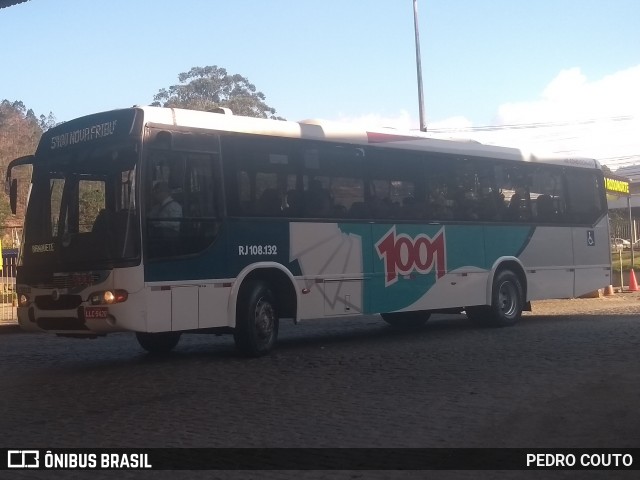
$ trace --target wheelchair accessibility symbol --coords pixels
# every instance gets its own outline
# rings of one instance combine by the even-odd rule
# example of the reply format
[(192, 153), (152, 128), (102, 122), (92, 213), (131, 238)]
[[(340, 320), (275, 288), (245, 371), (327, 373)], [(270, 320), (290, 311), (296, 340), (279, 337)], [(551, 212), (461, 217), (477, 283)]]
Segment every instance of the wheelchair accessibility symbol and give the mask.
[(587, 230), (587, 245), (590, 246), (595, 246), (595, 234), (594, 230)]

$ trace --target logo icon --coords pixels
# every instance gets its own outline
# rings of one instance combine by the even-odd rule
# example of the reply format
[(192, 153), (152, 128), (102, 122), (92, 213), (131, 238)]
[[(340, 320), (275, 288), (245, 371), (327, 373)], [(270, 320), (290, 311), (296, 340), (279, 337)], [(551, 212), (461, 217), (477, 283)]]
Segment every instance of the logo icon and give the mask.
[(587, 245), (590, 246), (595, 246), (595, 234), (594, 230), (587, 230)]
[(39, 468), (39, 450), (8, 450), (7, 455), (7, 468)]
[(397, 234), (394, 225), (382, 239), (377, 242), (375, 246), (380, 259), (384, 261), (385, 271), (385, 286), (389, 286), (395, 283), (400, 275), (409, 275), (414, 270), (421, 274), (430, 273), (434, 268), (437, 280), (446, 274), (446, 252), (445, 231), (442, 227), (432, 238), (424, 234), (420, 234), (413, 238), (405, 234)]

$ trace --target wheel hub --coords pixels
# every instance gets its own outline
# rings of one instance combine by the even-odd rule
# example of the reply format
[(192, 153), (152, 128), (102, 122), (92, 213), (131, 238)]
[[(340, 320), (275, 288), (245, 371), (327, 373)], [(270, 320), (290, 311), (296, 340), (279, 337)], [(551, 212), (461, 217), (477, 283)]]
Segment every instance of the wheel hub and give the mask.
[(514, 285), (508, 282), (505, 282), (500, 286), (498, 294), (498, 300), (500, 308), (503, 314), (507, 317), (512, 317), (517, 310), (517, 304), (516, 297), (517, 299), (516, 289)]
[(264, 339), (270, 338), (273, 333), (275, 314), (272, 305), (264, 300), (260, 300), (256, 306), (256, 313), (255, 318), (256, 332), (259, 338)]

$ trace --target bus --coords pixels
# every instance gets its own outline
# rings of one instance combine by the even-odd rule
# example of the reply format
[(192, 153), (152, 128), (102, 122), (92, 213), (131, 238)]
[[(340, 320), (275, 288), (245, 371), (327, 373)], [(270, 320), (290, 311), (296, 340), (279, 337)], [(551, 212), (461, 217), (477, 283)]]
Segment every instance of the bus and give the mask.
[[(276, 345), (280, 320), (290, 319), (296, 324), (305, 320), (377, 314), (394, 327), (419, 328), (433, 312), (463, 312), (480, 325), (509, 326), (517, 322), (532, 300), (579, 297), (611, 283), (609, 229), (603, 173), (597, 161), (584, 158), (541, 157), (515, 148), (490, 146), (471, 141), (435, 139), (422, 132), (348, 127), (321, 121), (296, 122), (240, 117), (228, 111), (208, 112), (142, 106), (94, 114), (63, 123), (44, 133), (34, 155), (13, 160), (7, 170), (7, 185), (14, 214), (19, 186), (23, 192), (29, 182), (29, 195), (17, 272), (18, 318), (22, 329), (80, 338), (102, 336), (113, 332), (134, 331), (141, 348), (159, 354), (174, 349), (183, 333), (230, 333), (239, 351), (250, 356), (264, 355)], [(173, 206), (162, 214), (154, 203), (159, 189)], [(11, 173), (26, 166), (31, 177)]]

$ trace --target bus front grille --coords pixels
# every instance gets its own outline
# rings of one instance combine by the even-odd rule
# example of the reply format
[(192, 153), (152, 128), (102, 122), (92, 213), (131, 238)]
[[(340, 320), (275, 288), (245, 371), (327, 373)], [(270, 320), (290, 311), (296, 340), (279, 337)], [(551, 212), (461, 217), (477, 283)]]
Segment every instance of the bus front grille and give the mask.
[(81, 296), (77, 295), (62, 295), (56, 300), (53, 299), (51, 295), (41, 295), (35, 297), (35, 303), (38, 308), (42, 310), (65, 310), (78, 308), (82, 302)]

